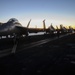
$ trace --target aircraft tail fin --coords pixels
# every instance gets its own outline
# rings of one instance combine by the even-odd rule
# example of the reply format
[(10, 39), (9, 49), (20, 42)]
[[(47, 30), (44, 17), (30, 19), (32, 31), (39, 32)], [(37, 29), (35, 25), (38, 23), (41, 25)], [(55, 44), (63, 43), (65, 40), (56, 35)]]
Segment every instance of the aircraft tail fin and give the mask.
[(50, 27), (52, 31), (55, 31), (55, 29), (52, 24), (52, 22)]
[(27, 29), (29, 27), (31, 20), (31, 18), (27, 25)]
[(57, 31), (58, 30), (58, 26), (56, 26)]
[(46, 30), (45, 19), (44, 21), (43, 19), (43, 26), (45, 32)]

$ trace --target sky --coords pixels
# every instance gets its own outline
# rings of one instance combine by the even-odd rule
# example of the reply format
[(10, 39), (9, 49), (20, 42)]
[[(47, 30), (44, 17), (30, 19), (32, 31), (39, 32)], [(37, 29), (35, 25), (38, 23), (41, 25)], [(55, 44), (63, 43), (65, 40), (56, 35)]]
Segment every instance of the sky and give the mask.
[(43, 21), (45, 18), (46, 22), (45, 20), (46, 24), (46, 28), (47, 27), (52, 24), (55, 28), (57, 24), (58, 28), (60, 24), (62, 24), (66, 27), (68, 27), (70, 25), (73, 27), (75, 27), (75, 0), (0, 0), (0, 22), (4, 22), (3, 23), (8, 21), (10, 18), (14, 18), (18, 19), (18, 20), (22, 25), (26, 27), (29, 20), (31, 19), (30, 27), (37, 27), (35, 26), (39, 27), (43, 27)]

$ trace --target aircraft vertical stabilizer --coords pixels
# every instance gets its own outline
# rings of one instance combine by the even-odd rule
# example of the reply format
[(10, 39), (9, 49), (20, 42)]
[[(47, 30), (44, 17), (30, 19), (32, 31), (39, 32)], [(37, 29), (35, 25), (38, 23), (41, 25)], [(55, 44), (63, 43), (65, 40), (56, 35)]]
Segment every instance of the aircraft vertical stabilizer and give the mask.
[(43, 19), (43, 26), (45, 32), (46, 30), (45, 19), (44, 21)]
[(29, 27), (31, 20), (31, 18), (27, 25), (27, 29)]

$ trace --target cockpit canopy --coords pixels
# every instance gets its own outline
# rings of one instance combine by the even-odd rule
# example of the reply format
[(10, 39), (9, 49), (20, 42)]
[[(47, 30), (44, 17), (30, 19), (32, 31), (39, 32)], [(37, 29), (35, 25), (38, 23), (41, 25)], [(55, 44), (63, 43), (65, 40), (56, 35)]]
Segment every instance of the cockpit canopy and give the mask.
[(21, 25), (17, 19), (16, 18), (13, 18), (9, 19), (10, 20), (6, 23), (11, 23)]
[(17, 23), (15, 22), (19, 23), (19, 21), (15, 18), (11, 18), (11, 20), (10, 18), (8, 22), (12, 22)]

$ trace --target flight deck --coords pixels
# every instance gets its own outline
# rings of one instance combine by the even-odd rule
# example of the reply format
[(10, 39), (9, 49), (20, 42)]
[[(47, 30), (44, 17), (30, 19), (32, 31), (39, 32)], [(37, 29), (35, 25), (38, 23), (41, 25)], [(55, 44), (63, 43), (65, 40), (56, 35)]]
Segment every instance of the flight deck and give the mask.
[[(4, 75), (4, 74), (11, 75), (32, 75), (30, 74), (37, 75), (44, 75), (42, 74), (49, 75), (62, 75), (67, 74), (65, 75), (71, 74), (75, 74), (74, 70), (75, 72), (75, 41), (74, 37), (75, 39), (75, 34), (70, 34), (72, 35), (63, 36), (62, 38), (58, 38), (55, 40), (50, 41), (43, 44), (38, 45), (28, 48), (25, 49), (24, 46), (20, 48), (19, 48), (20, 46), (20, 44), (17, 45), (17, 49), (15, 50), (19, 50), (20, 49), (20, 51), (23, 47), (23, 50), (15, 53), (14, 55), (13, 53), (11, 54), (0, 58), (0, 71), (1, 71), (0, 73)], [(23, 44), (21, 46), (25, 44), (23, 42)], [(20, 40), (19, 42), (21, 43)], [(31, 47), (31, 44), (30, 45)]]

